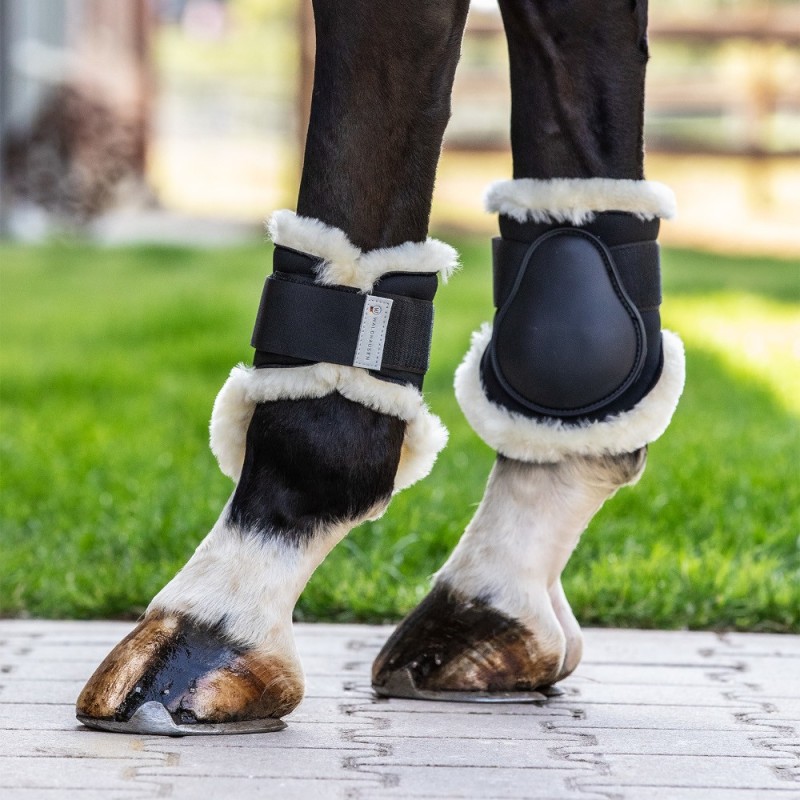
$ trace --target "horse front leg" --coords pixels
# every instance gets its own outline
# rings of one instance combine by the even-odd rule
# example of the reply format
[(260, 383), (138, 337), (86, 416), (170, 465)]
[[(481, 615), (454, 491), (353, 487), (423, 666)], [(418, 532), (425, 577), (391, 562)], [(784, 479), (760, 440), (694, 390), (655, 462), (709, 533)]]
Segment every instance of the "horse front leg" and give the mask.
[(580, 630), (561, 586), (560, 575), (586, 526), (604, 502), (622, 486), (635, 482), (645, 467), (646, 446), (665, 431), (682, 390), (684, 370), (681, 340), (661, 328), (657, 234), (660, 218), (672, 215), (674, 200), (668, 188), (643, 179), (643, 113), (647, 2), (500, 0), (510, 53), (514, 179), (495, 183), (487, 193), (487, 210), (499, 214), (500, 237), (493, 241), (496, 319), (474, 335), (472, 347), (456, 373), (455, 394), (471, 426), (499, 454), (480, 507), (449, 560), (436, 576), (433, 591), (396, 631), (373, 664), (373, 683), (379, 694), (455, 700), (542, 700), (540, 692), (574, 671), (583, 653)]
[[(427, 474), (447, 434), (425, 405), (420, 391), (428, 353), (407, 345), (430, 340), (431, 306), (439, 274), (448, 274), (457, 260), (451, 248), (426, 237), (435, 169), (449, 112), (449, 98), (466, 12), (466, 0), (442, 0), (432, 3), (315, 0), (317, 55), (313, 101), (297, 214), (283, 210), (274, 215), (269, 228), (275, 245), (274, 270), (265, 290), (256, 328), (254, 368), (236, 367), (214, 403), (210, 442), (224, 472), (238, 484), (215, 526), (186, 565), (154, 599), (138, 627), (111, 652), (85, 686), (76, 704), (79, 721), (106, 730), (176, 735), (276, 730), (303, 696), (303, 676), (292, 635), (292, 608), (314, 569), (353, 526), (382, 514), (392, 494)], [(380, 329), (379, 313), (391, 320)], [(377, 351), (372, 331), (380, 331)]]

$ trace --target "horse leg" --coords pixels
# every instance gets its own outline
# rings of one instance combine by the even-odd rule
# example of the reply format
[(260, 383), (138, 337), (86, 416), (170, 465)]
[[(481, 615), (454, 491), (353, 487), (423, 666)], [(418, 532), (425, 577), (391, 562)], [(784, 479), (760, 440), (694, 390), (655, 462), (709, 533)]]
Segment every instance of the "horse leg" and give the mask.
[(670, 215), (674, 200), (666, 187), (643, 180), (643, 96), (646, 59), (646, 1), (499, 0), (511, 59), (513, 180), (494, 183), (487, 194), (488, 210), (499, 213), (500, 238), (494, 240), (495, 322), (479, 331), (456, 377), (456, 396), (470, 424), (499, 453), (481, 504), (451, 557), (438, 573), (431, 594), (399, 625), (373, 666), (373, 684), (380, 694), (443, 699), (543, 699), (537, 691), (573, 672), (583, 654), (580, 630), (562, 588), (560, 576), (581, 534), (605, 500), (642, 474), (648, 445), (666, 429), (683, 386), (683, 352), (678, 338), (660, 328), (660, 284), (656, 238), (660, 217)]
[[(76, 704), (79, 721), (108, 730), (176, 735), (274, 730), (303, 697), (303, 677), (292, 634), (292, 608), (311, 574), (337, 542), (357, 523), (380, 516), (393, 493), (426, 475), (447, 433), (425, 406), (420, 391), (423, 368), (377, 365), (371, 370), (290, 353), (273, 334), (256, 342), (255, 368), (236, 367), (215, 402), (211, 428), (212, 447), (224, 471), (238, 483), (215, 526), (182, 570), (153, 600), (142, 622), (106, 658), (84, 688)], [(277, 211), (270, 225), (276, 248), (272, 288), (358, 302), (366, 310), (368, 292), (390, 293), (395, 304), (431, 305), (439, 273), (450, 271), (456, 256), (449, 246), (425, 238), (436, 164), (449, 111), (449, 98), (466, 14), (467, 0), (442, 0), (430, 3), (314, 0), (317, 52), (313, 102), (297, 213)], [(294, 325), (309, 306), (286, 301), (278, 310)]]

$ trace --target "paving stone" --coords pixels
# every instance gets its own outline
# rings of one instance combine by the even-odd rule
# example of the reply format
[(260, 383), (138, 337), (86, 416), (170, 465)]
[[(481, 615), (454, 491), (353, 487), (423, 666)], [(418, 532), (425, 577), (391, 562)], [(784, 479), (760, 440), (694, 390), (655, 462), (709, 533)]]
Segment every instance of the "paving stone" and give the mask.
[(17, 656), (13, 659), (5, 657), (0, 664), (0, 685), (8, 685), (18, 680), (53, 682), (56, 663), (58, 679), (85, 682), (98, 664), (91, 661), (79, 661), (33, 660), (28, 656)]
[(668, 666), (652, 664), (631, 666), (616, 664), (600, 664), (583, 662), (569, 679), (570, 684), (582, 689), (586, 683), (599, 683), (605, 686), (618, 686), (631, 687), (635, 686), (704, 687), (712, 687), (723, 689), (729, 684), (739, 682), (746, 674), (742, 669), (735, 667), (711, 667), (700, 663)]
[[(584, 631), (584, 659), (586, 663), (655, 664), (674, 664), (697, 663), (700, 651), (713, 652), (719, 647), (720, 641), (716, 634), (709, 632), (666, 631), (613, 629), (589, 629)], [(726, 660), (731, 661), (739, 653), (729, 653)]]
[(41, 705), (37, 704), (9, 704), (4, 702), (0, 693), (0, 730), (5, 730), (42, 732), (56, 730), (76, 730), (79, 726), (75, 717), (74, 702), (67, 704)]
[(800, 657), (800, 637), (769, 634), (732, 632), (719, 635), (719, 647), (743, 652), (748, 654), (776, 656), (784, 658), (788, 656)]
[(17, 637), (39, 638), (52, 637), (62, 640), (71, 637), (76, 638), (104, 634), (111, 637), (126, 635), (135, 624), (131, 622), (60, 620), (4, 620), (2, 630), (0, 634), (0, 640)]
[[(684, 705), (695, 707), (729, 706), (730, 702), (725, 696), (726, 686), (708, 686), (704, 687), (663, 685), (619, 684), (603, 684), (595, 681), (580, 683), (576, 680), (568, 679), (562, 685), (566, 692), (566, 697), (551, 701), (552, 705), (579, 703), (584, 704), (629, 704), (653, 706), (665, 705), (669, 706)], [(740, 697), (740, 704), (747, 704), (747, 699)]]
[(25, 679), (7, 680), (5, 676), (0, 676), (0, 702), (11, 704), (74, 704), (84, 684), (85, 680), (62, 680), (56, 677), (49, 681), (36, 680), (32, 681)]
[[(603, 755), (610, 768), (609, 777), (597, 784), (620, 785), (633, 784), (641, 786), (676, 786), (704, 788), (760, 789), (765, 791), (771, 788), (785, 788), (788, 782), (777, 775), (776, 770), (779, 766), (772, 760), (763, 762), (749, 758), (711, 756), (661, 755)], [(800, 791), (800, 783), (796, 789)]]
[[(354, 758), (355, 763), (366, 768), (397, 765), (403, 766), (485, 768), (507, 767), (520, 768), (548, 768), (554, 765), (552, 748), (553, 742), (545, 738), (537, 740), (526, 739), (498, 739), (484, 738), (458, 739), (458, 747), (442, 747), (442, 738), (397, 738), (390, 742), (383, 738), (374, 738), (368, 736), (358, 737), (358, 741), (367, 746), (371, 743), (375, 746), (383, 745), (382, 751), (368, 756), (359, 755)], [(570, 743), (565, 743), (565, 747), (570, 747)]]
[[(784, 753), (757, 744), (753, 739), (753, 734), (742, 730), (716, 731), (702, 731), (690, 729), (675, 730), (610, 729), (606, 728), (586, 735), (590, 741), (566, 744), (563, 749), (576, 754), (600, 751), (605, 754), (632, 755), (664, 755), (719, 756), (767, 759), (780, 759), (785, 757)], [(792, 743), (788, 742), (784, 745), (791, 755)]]
[[(234, 750), (245, 758), (248, 750), (261, 752), (267, 748), (270, 752), (282, 750), (335, 750), (343, 752), (343, 756), (350, 754), (343, 751), (359, 750), (364, 751), (365, 745), (354, 739), (354, 734), (337, 722), (325, 725), (303, 726), (293, 724), (281, 731), (268, 735), (249, 735), (226, 736), (224, 742), (226, 750)], [(141, 747), (144, 752), (170, 752), (178, 755), (187, 749), (200, 752), (209, 749), (220, 749), (220, 737), (185, 737), (166, 740), (162, 737), (148, 736), (143, 738)]]
[(280, 733), (247, 736), (167, 738), (117, 735), (88, 731), (74, 720), (74, 701), (84, 682), (111, 647), (131, 629), (132, 623), (0, 621), (0, 799), (5, 800), (60, 800), (80, 796), (82, 800), (150, 800), (157, 797), (215, 800), (262, 798), (344, 798), (348, 800), (494, 798), (685, 800), (800, 800), (800, 690), (796, 679), (800, 638), (651, 631), (586, 631), (586, 661), (564, 685), (567, 694), (544, 706), (525, 704), (491, 705), (376, 699), (370, 685), (370, 664), (392, 629), (379, 626), (298, 625), (296, 638), (307, 675), (308, 695)]
[(60, 787), (13, 788), (3, 787), (2, 800), (62, 800), (62, 798), (80, 798), (80, 800), (149, 800), (156, 797), (151, 789), (138, 789), (134, 786), (110, 790), (89, 788), (85, 786), (71, 791), (66, 791)]
[[(0, 797), (7, 788), (58, 788), (72, 792), (63, 797), (75, 796), (83, 786), (91, 786), (94, 791), (128, 789), (138, 770), (155, 768), (162, 759), (157, 756), (142, 756), (134, 765), (130, 759), (107, 758), (99, 766), (92, 760), (80, 757), (71, 758), (59, 757), (32, 757), (0, 756)], [(151, 779), (143, 782), (155, 792), (159, 784), (157, 780)]]
[(357, 800), (379, 797), (379, 784), (362, 780), (347, 780), (322, 777), (318, 779), (282, 778), (272, 778), (267, 782), (258, 778), (227, 777), (223, 780), (210, 781), (208, 777), (182, 776), (170, 785), (169, 800), (270, 800), (274, 798), (281, 800)]
[(432, 798), (472, 798), (483, 800), (487, 798), (528, 798), (532, 800), (557, 797), (568, 800), (588, 797), (582, 790), (570, 788), (570, 781), (582, 772), (589, 772), (589, 768), (582, 770), (571, 767), (553, 766), (546, 768), (519, 769), (502, 766), (491, 768), (396, 766), (387, 769), (379, 774), (390, 784), (379, 793), (366, 796), (381, 798)]
[(311, 723), (317, 724), (320, 720), (335, 720), (339, 721), (346, 720), (347, 724), (358, 725), (371, 724), (370, 719), (380, 712), (380, 708), (373, 708), (369, 699), (347, 698), (343, 692), (341, 697), (337, 698), (327, 697), (305, 697), (297, 709), (285, 718), (291, 724), (298, 722)]
[(722, 789), (710, 787), (682, 787), (670, 786), (662, 787), (646, 785), (615, 785), (609, 794), (609, 786), (599, 786), (581, 782), (581, 790), (589, 792), (602, 792), (604, 798), (614, 797), (623, 800), (690, 800), (766, 800), (797, 800), (799, 796), (797, 789), (787, 788), (770, 788), (769, 790), (731, 787)]
[[(362, 726), (354, 731), (354, 735), (360, 740), (363, 735), (371, 738), (408, 739), (431, 737), (462, 740), (491, 738), (496, 739), (522, 739), (530, 741), (549, 741), (555, 744), (563, 742), (579, 742), (592, 735), (578, 731), (572, 733), (558, 734), (547, 728), (544, 723), (552, 720), (548, 715), (536, 720), (520, 715), (479, 714), (462, 712), (452, 703), (450, 713), (428, 714), (417, 712), (394, 711), (377, 719), (385, 723), (385, 727), (366, 729)], [(365, 709), (353, 716), (360, 721), (369, 711)]]
[(576, 704), (570, 707), (571, 715), (553, 719), (550, 724), (557, 730), (609, 728), (634, 728), (644, 730), (654, 729), (683, 730), (687, 728), (710, 731), (742, 729), (757, 731), (759, 726), (747, 716), (749, 709), (732, 704), (730, 708), (720, 707), (656, 706), (626, 705), (582, 705)]
[(42, 756), (65, 758), (84, 758), (141, 759), (144, 745), (143, 737), (133, 736), (122, 736), (94, 731), (81, 726), (70, 730), (53, 730), (45, 732), (38, 730), (0, 730), (0, 752), (4, 756), (16, 756), (22, 758), (31, 758)]
[[(168, 766), (156, 765), (140, 767), (139, 774), (146, 777), (170, 777), (208, 775), (218, 779), (230, 777), (271, 779), (276, 778), (284, 779), (299, 778), (310, 779), (322, 777), (332, 778), (373, 780), (369, 774), (358, 774), (350, 765), (353, 755), (351, 751), (297, 749), (280, 745), (280, 733), (260, 736), (262, 746), (260, 750), (242, 749), (231, 751), (224, 746), (199, 748), (183, 747), (174, 763)], [(168, 742), (163, 745), (163, 753), (171, 752), (171, 746)]]

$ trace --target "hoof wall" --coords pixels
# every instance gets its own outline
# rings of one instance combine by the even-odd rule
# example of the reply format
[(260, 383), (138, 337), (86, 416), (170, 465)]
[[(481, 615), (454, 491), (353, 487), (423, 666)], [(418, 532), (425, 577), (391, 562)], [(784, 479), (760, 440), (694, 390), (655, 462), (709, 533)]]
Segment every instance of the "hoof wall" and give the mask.
[(141, 705), (128, 721), (118, 721), (93, 718), (78, 714), (77, 719), (87, 727), (110, 732), (178, 737), (190, 735), (223, 735), (276, 732), (288, 727), (282, 720), (269, 718), (261, 720), (220, 723), (177, 724), (167, 709), (158, 701), (150, 701)]
[(399, 671), (392, 673), (382, 685), (373, 684), (373, 689), (378, 696), (433, 701), (472, 703), (492, 703), (496, 704), (525, 703), (545, 703), (548, 698), (544, 693), (537, 691), (481, 691), (467, 690), (463, 691), (445, 690), (432, 690), (420, 689), (416, 686), (412, 675), (407, 668)]
[(444, 701), (506, 703), (543, 703), (547, 698), (541, 688), (553, 684), (558, 676), (564, 655), (563, 647), (540, 646), (536, 635), (519, 621), (499, 611), (480, 598), (468, 598), (440, 583), (398, 627), (386, 643), (373, 664), (372, 683), (378, 695)]
[(279, 720), (295, 708), (302, 698), (302, 675), (291, 660), (272, 657), (232, 643), (218, 626), (208, 627), (185, 618), (150, 615), (113, 649), (89, 680), (77, 700), (76, 717), (85, 725), (102, 730), (176, 736), (181, 735), (277, 731), (285, 726)]

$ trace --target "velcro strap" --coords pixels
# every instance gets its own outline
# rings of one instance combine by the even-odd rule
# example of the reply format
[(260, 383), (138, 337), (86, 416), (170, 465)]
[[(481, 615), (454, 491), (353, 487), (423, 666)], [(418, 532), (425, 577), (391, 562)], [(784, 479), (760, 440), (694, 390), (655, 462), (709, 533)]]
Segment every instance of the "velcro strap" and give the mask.
[(429, 301), (377, 292), (366, 295), (345, 287), (327, 287), (274, 274), (266, 280), (251, 343), (256, 349), (313, 362), (321, 362), (358, 366), (375, 371), (388, 370), (424, 374), (428, 367), (433, 321), (433, 304)]
[(657, 309), (661, 303), (660, 249), (657, 241), (640, 242), (610, 247), (610, 251), (626, 292), (640, 311)]
[[(608, 247), (623, 284), (628, 295), (639, 310), (644, 311), (658, 308), (661, 302), (661, 287), (659, 246), (657, 242), (651, 240)], [(496, 308), (501, 308), (514, 285), (520, 266), (532, 243), (496, 237), (493, 239), (494, 279), (494, 302)]]

